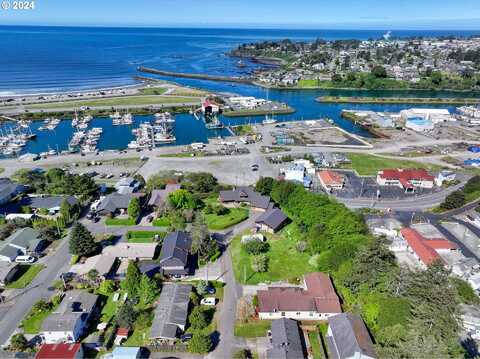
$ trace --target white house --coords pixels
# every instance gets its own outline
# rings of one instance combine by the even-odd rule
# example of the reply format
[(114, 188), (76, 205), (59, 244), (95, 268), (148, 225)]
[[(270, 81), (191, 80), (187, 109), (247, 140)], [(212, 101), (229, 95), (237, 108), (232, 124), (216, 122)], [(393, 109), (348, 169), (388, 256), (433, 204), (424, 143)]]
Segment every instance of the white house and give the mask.
[(442, 186), (444, 182), (450, 182), (455, 180), (456, 179), (456, 175), (455, 172), (445, 170), (440, 172), (435, 179), (435, 184), (438, 186)]

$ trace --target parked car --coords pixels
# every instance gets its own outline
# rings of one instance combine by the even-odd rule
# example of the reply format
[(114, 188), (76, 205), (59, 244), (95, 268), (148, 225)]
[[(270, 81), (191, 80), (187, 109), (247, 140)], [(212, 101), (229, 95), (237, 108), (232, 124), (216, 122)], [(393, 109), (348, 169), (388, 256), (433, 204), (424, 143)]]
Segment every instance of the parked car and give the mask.
[(184, 342), (191, 340), (193, 336), (191, 333), (187, 333), (182, 335), (181, 334), (180, 339), (183, 343)]
[(89, 212), (88, 214), (87, 212), (86, 219), (91, 220), (93, 220), (96, 215), (95, 212)]
[(216, 302), (216, 298), (214, 297), (206, 297), (202, 299), (200, 303), (202, 305), (211, 306), (215, 306)]
[(213, 287), (208, 287), (207, 289), (207, 293), (210, 294), (214, 294), (216, 293), (216, 289)]
[(37, 258), (33, 256), (29, 256), (25, 255), (26, 256), (17, 256), (15, 260), (15, 262), (20, 263), (34, 263), (37, 259)]

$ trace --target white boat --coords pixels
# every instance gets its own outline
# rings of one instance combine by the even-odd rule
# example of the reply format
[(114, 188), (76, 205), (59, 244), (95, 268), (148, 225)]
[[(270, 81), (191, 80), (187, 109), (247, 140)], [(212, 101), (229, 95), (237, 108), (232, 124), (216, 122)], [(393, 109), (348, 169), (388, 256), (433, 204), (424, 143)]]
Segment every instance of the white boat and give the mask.
[(270, 117), (266, 116), (264, 120), (263, 119), (262, 124), (273, 124), (277, 122), (277, 120), (272, 117)]
[(138, 143), (137, 141), (132, 141), (126, 146), (130, 149), (137, 149), (141, 147)]

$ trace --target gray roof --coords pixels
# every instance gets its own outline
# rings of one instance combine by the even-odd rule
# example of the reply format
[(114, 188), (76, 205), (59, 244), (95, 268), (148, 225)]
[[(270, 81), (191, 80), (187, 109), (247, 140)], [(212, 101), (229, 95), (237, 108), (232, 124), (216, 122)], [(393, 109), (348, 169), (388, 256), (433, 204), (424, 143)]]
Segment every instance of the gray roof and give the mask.
[(98, 296), (81, 290), (74, 290), (66, 293), (65, 296), (57, 309), (44, 320), (41, 327), (42, 331), (69, 331), (74, 329), (76, 324), (79, 319), (83, 321), (90, 316), (91, 313), (97, 302)]
[(127, 209), (131, 200), (134, 196), (130, 194), (111, 193), (104, 198), (99, 205), (96, 212), (108, 212), (113, 213), (120, 209)]
[(150, 337), (152, 339), (172, 339), (176, 338), (177, 330), (185, 326), (187, 321), (189, 301), (189, 296), (192, 289), (192, 285), (182, 284), (176, 284), (168, 283), (163, 286), (159, 300), (154, 312), (154, 318), (151, 330)]
[(283, 211), (277, 208), (273, 208), (268, 210), (260, 216), (259, 216), (255, 222), (258, 223), (263, 223), (269, 227), (275, 230), (281, 227), (285, 222), (288, 218), (283, 212)]
[(271, 328), (272, 338), (272, 348), (267, 351), (267, 359), (294, 359), (305, 358), (302, 341), (299, 330), (298, 324), (295, 320), (286, 318), (272, 320)]
[(28, 251), (36, 251), (39, 247), (43, 240), (40, 236), (40, 234), (38, 231), (28, 227), (26, 227), (16, 231), (6, 239), (6, 242), (17, 247), (24, 249)]
[(26, 200), (26, 204), (33, 208), (37, 208), (50, 209), (56, 207), (60, 207), (63, 200), (66, 199), (69, 204), (73, 205), (78, 203), (77, 199), (73, 196), (48, 196), (44, 197), (30, 197)]
[(261, 193), (255, 192), (251, 187), (243, 186), (230, 191), (220, 191), (220, 200), (223, 202), (248, 202), (253, 207), (265, 209), (269, 208), (270, 201), (270, 197), (259, 194)]
[(9, 245), (4, 245), (3, 248), (0, 249), (0, 256), (6, 257), (7, 258), (11, 261), (14, 261), (17, 256), (22, 255), (23, 255), (22, 251), (20, 249), (13, 247)]
[(5, 283), (7, 279), (11, 276), (12, 272), (14, 272), (19, 268), (19, 264), (17, 263), (12, 263), (4, 261), (0, 261), (0, 283)]
[(181, 189), (181, 185), (179, 184), (167, 184), (164, 190), (154, 190), (152, 191), (150, 199), (148, 203), (149, 206), (158, 206), (165, 202), (169, 194), (177, 190)]
[(328, 320), (330, 329), (332, 334), (331, 339), (329, 342), (329, 350), (332, 354), (333, 357), (341, 359), (346, 358), (351, 358), (357, 353), (374, 358), (375, 354), (374, 347), (367, 329), (363, 321), (359, 316), (348, 313), (342, 313), (329, 318)]
[(164, 239), (160, 259), (160, 263), (161, 267), (176, 267), (181, 266), (185, 267), (187, 264), (189, 251), (191, 250), (192, 241), (189, 234), (185, 232), (181, 231), (177, 231), (168, 234)]
[(0, 200), (10, 199), (11, 197), (20, 192), (23, 190), (23, 186), (13, 183), (10, 179), (6, 178), (0, 178)]

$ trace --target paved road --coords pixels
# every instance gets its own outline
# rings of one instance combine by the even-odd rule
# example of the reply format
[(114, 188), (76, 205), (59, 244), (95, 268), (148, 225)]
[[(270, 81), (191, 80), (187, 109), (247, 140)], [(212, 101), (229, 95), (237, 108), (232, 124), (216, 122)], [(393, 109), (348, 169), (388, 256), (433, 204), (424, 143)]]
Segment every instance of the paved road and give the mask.
[[(70, 257), (68, 245), (68, 240), (64, 238), (53, 254), (49, 256), (45, 264), (47, 265), (23, 292), (23, 294), (19, 295), (13, 299), (14, 303), (11, 307), (0, 319), (0, 344), (4, 345), (16, 329), (20, 322), (29, 311), (34, 303), (41, 299), (47, 299), (52, 296), (52, 292), (48, 291), (48, 287), (58, 278), (60, 274), (68, 270), (69, 266)], [(6, 305), (12, 304), (7, 302)]]

